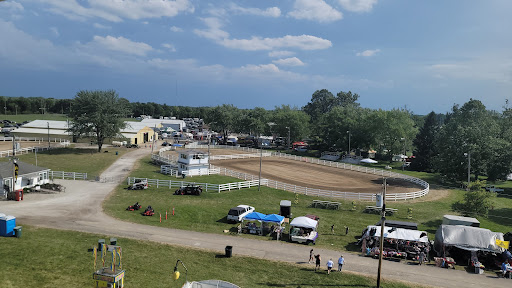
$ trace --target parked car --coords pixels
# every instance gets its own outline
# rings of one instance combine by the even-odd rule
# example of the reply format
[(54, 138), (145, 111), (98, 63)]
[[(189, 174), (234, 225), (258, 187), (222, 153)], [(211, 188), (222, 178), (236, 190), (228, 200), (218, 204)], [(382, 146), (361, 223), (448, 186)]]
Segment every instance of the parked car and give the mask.
[(495, 187), (494, 185), (487, 185), (485, 188), (486, 191), (491, 192), (504, 192), (504, 189)]
[(227, 220), (230, 222), (241, 222), (243, 218), (244, 217), (250, 213), (254, 212), (255, 208), (251, 206), (245, 205), (237, 205), (239, 206), (230, 209), (227, 216)]

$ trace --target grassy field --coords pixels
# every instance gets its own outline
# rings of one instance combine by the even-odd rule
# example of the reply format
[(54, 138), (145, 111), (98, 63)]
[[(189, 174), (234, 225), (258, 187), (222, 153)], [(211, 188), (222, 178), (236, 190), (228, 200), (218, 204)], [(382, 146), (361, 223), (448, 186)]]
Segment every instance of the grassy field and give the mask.
[[(204, 193), (200, 196), (179, 196), (173, 195), (174, 189), (150, 187), (147, 191), (131, 191), (124, 189), (126, 185), (118, 188), (112, 196), (104, 204), (105, 211), (114, 217), (137, 223), (212, 233), (221, 233), (225, 230), (236, 231), (236, 225), (227, 223), (225, 218), (230, 208), (243, 204), (254, 206), (258, 212), (267, 214), (274, 213), (279, 213), (279, 204), (281, 200), (295, 200), (295, 194), (288, 192), (265, 187), (258, 191), (256, 187), (247, 189), (228, 191), (218, 193), (212, 192)], [(298, 204), (292, 203), (292, 212), (294, 216), (314, 214), (320, 217), (318, 246), (343, 250), (355, 251), (359, 249), (353, 244), (363, 229), (378, 222), (380, 216), (363, 212), (366, 205), (373, 205), (367, 202), (355, 202), (356, 209), (352, 210), (352, 201), (341, 200), (342, 206), (340, 210), (330, 210), (310, 207), (313, 199), (333, 200), (329, 199), (300, 195)], [(399, 212), (386, 218), (392, 220), (416, 222), (421, 230), (427, 231), (432, 240), (444, 214), (455, 214), (451, 209), (453, 203), (462, 199), (464, 191), (454, 189), (434, 190), (426, 197), (410, 201), (388, 201), (387, 207), (397, 208)], [(505, 218), (500, 218), (512, 214), (512, 199), (502, 197), (495, 200), (494, 210), (490, 211), (488, 218), (478, 217), (483, 227), (495, 231), (504, 232), (512, 231), (512, 220)], [(174, 206), (176, 214), (170, 220), (159, 223), (158, 217), (142, 217), (139, 213), (125, 211), (126, 207), (136, 202), (144, 206), (151, 205), (157, 213), (171, 212)], [(131, 173), (132, 176), (162, 179), (177, 179), (159, 173), (159, 168), (149, 163), (149, 158), (140, 161), (136, 170)], [(241, 180), (222, 176), (187, 177), (184, 181), (192, 181), (200, 183), (221, 183), (232, 182)], [(249, 235), (242, 236), (258, 239), (270, 239), (270, 237)], [(412, 208), (412, 218), (408, 217), (408, 208)], [(331, 233), (330, 226), (335, 225), (335, 235)], [(345, 227), (349, 227), (349, 233), (345, 236)]]
[[(16, 122), (17, 123), (21, 123), (25, 121), (42, 120), (48, 120), (65, 121), (69, 119), (71, 119), (65, 114), (55, 114), (47, 113), (45, 114), (29, 114), (7, 115), (3, 114), (5, 115), (0, 116), (0, 119), (4, 120), (4, 119)], [(140, 122), (140, 121), (134, 118), (125, 118), (122, 120), (127, 121), (131, 121)]]
[[(55, 171), (77, 172), (86, 173), (92, 176), (96, 176), (99, 175), (115, 161), (125, 153), (131, 151), (130, 149), (124, 148), (109, 149), (109, 153), (97, 153), (95, 148), (93, 146), (92, 149), (62, 148), (37, 153), (37, 165), (43, 167), (49, 168)], [(16, 156), (22, 161), (36, 165), (35, 153), (30, 153)], [(8, 161), (8, 158), (1, 158), (0, 161)], [(118, 151), (118, 155), (115, 155), (115, 151)]]
[[(177, 259), (181, 259), (188, 269), (188, 281), (194, 281), (213, 279), (221, 279), (245, 287), (324, 287), (328, 286), (347, 287), (374, 287), (376, 280), (349, 273), (332, 273), (328, 278), (325, 271), (316, 272), (310, 267), (237, 256), (235, 250), (232, 258), (219, 257), (217, 253), (121, 238), (116, 242), (123, 250), (122, 260), (123, 268), (126, 272), (125, 283), (126, 287), (181, 287), (185, 280), (185, 272), (182, 266), (179, 267), (181, 276), (177, 281), (172, 280), (172, 272)], [(93, 287), (92, 275), (94, 271), (93, 256), (88, 250), (96, 245), (98, 239), (110, 239), (109, 235), (98, 235), (24, 226), (21, 238), (0, 238), (0, 247), (12, 247), (8, 249), (0, 249), (0, 258), (4, 260), (0, 272), (0, 287)], [(400, 283), (384, 281), (383, 287), (395, 288), (404, 287), (413, 287)]]

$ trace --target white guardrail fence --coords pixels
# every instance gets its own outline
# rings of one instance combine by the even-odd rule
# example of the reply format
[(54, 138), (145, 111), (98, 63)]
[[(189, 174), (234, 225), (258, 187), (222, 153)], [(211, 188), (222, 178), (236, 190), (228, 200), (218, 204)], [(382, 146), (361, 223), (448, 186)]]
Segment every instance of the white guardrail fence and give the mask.
[[(258, 186), (259, 182), (258, 180), (247, 181), (222, 184), (214, 184), (194, 182), (153, 179), (144, 178), (128, 177), (127, 180), (128, 185), (135, 183), (135, 181), (140, 179), (147, 180), (148, 184), (152, 186), (156, 186), (158, 188), (162, 187), (166, 187), (170, 189), (175, 188), (179, 188), (184, 187), (188, 185), (195, 185), (200, 186), (206, 190), (204, 191), (210, 191), (217, 192), (235, 190), (257, 186)], [(265, 185), (267, 179), (261, 179), (261, 185)]]
[(25, 148), (18, 149), (14, 153), (12, 149), (10, 150), (0, 151), (0, 157), (9, 157), (15, 155), (19, 155), (31, 153), (35, 151), (43, 151), (53, 149), (55, 149), (55, 147), (29, 147)]
[[(305, 157), (276, 152), (264, 152), (262, 156), (267, 157), (271, 156), (320, 165), (377, 175), (389, 178), (398, 178), (413, 183), (422, 187), (423, 189), (419, 191), (404, 193), (390, 193), (386, 194), (386, 199), (395, 201), (400, 200), (407, 200), (422, 197), (429, 193), (429, 184), (425, 181), (418, 178), (395, 172), (345, 163), (318, 159), (318, 158)], [(262, 180), (262, 185), (291, 192), (307, 195), (350, 199), (368, 201), (375, 201), (376, 195), (369, 193), (364, 193), (346, 192), (326, 190), (298, 186), (268, 179), (265, 179), (265, 185)], [(255, 153), (253, 154), (246, 154), (245, 158), (260, 157), (260, 150), (252, 148), (220, 145), (211, 145), (209, 149), (228, 149), (245, 151)], [(246, 180), (257, 180), (258, 176), (238, 172), (227, 169), (220, 168), (220, 174)], [(178, 159), (174, 157), (165, 157), (157, 155), (152, 156), (158, 156), (163, 163), (169, 163)], [(240, 159), (238, 155), (245, 155), (243, 154), (236, 154), (232, 155), (221, 155), (222, 157), (215, 160), (226, 159)], [(208, 145), (195, 145), (194, 148), (199, 149), (207, 149)], [(220, 157), (218, 155), (213, 157)]]

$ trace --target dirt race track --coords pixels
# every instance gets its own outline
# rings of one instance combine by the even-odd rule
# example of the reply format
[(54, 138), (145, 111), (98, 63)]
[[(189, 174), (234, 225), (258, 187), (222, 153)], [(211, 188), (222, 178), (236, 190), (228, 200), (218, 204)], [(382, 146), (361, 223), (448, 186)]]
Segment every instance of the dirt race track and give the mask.
[[(382, 177), (375, 175), (358, 172), (332, 167), (275, 157), (264, 157), (262, 165), (262, 178), (265, 178), (290, 184), (304, 187), (345, 192), (369, 193), (374, 194), (382, 191)], [(210, 161), (213, 165), (253, 175), (259, 175), (259, 158), (250, 158), (248, 159), (222, 160)], [(423, 189), (422, 187), (406, 181), (398, 179), (388, 179), (388, 193), (402, 193), (419, 191)]]

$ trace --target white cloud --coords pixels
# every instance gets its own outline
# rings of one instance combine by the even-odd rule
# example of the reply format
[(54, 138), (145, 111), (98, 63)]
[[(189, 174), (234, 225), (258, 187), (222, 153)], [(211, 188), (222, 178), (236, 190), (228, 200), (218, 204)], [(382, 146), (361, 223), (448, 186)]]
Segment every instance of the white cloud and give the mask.
[(217, 18), (210, 17), (208, 18), (202, 18), (201, 20), (205, 23), (208, 28), (209, 29), (202, 30), (198, 29), (194, 29), (194, 33), (199, 36), (202, 37), (213, 40), (219, 41), (228, 37), (229, 37), (229, 33), (226, 32), (221, 29), (223, 25), (219, 19)]
[(176, 50), (174, 46), (174, 45), (166, 43), (164, 43), (163, 42), (162, 47), (166, 48), (170, 51), (172, 52), (176, 52)]
[(98, 23), (94, 23), (93, 25), (95, 28), (102, 29), (111, 29), (111, 27), (109, 26), (103, 25)]
[(147, 25), (150, 23), (148, 21), (144, 21), (140, 23), (143, 23), (141, 24)]
[(208, 28), (203, 30), (199, 29), (195, 29), (194, 32), (198, 36), (213, 40), (225, 47), (229, 48), (249, 51), (268, 50), (272, 50), (286, 48), (294, 48), (304, 50), (317, 50), (330, 48), (332, 45), (331, 41), (314, 36), (308, 35), (304, 35), (296, 36), (288, 35), (278, 38), (265, 38), (254, 36), (249, 39), (230, 39), (228, 33), (222, 29), (223, 25), (219, 19), (211, 17), (202, 19)]
[(290, 56), (295, 54), (295, 53), (291, 51), (282, 50), (280, 51), (272, 51), (268, 53), (268, 56), (273, 58), (276, 57), (285, 57)]
[(11, 12), (19, 12), (24, 10), (24, 9), (23, 5), (17, 2), (13, 1), (6, 1), (0, 4), (2, 8), (10, 11)]
[(272, 62), (279, 65), (286, 66), (303, 66), (305, 65), (301, 60), (296, 57), (293, 57), (289, 58), (273, 60)]
[(277, 7), (271, 7), (264, 10), (257, 8), (248, 8), (242, 7), (233, 3), (230, 6), (230, 10), (237, 13), (244, 14), (255, 15), (259, 16), (272, 17), (276, 18), (280, 16), (281, 14), (281, 10)]
[(379, 50), (381, 49), (376, 49), (372, 50), (366, 50), (361, 52), (357, 52), (356, 55), (357, 56), (366, 57), (370, 57), (374, 56), (381, 51)]
[(377, 0), (338, 0), (339, 3), (345, 10), (353, 12), (368, 12), (372, 10), (373, 6), (374, 5), (379, 1)]
[(339, 20), (343, 18), (343, 14), (332, 7), (328, 4), (322, 0), (296, 0), (292, 11), (288, 13), (288, 16), (298, 19), (302, 19), (315, 21), (322, 22), (331, 22)]
[(443, 79), (459, 79), (478, 80), (491, 81), (501, 83), (512, 83), (512, 59), (502, 58), (487, 58), (485, 59), (477, 59), (447, 63), (442, 63), (427, 65), (426, 68), (433, 77)]
[(89, 42), (86, 46), (102, 49), (107, 49), (112, 51), (121, 52), (125, 54), (140, 56), (146, 56), (147, 53), (154, 49), (149, 45), (142, 42), (135, 42), (121, 36), (117, 38), (109, 35), (105, 37), (97, 36), (93, 36), (93, 41)]
[(49, 28), (52, 33), (57, 37), (61, 36), (60, 35), (60, 34), (57, 28), (55, 27), (51, 27)]
[(62, 15), (72, 20), (84, 21), (88, 19), (98, 17), (113, 22), (120, 22), (124, 19), (130, 19), (134, 20), (152, 18), (173, 17), (183, 12), (194, 12), (194, 8), (189, 0), (97, 0), (87, 0), (87, 6), (83, 6), (75, 0), (47, 0), (46, 3), (49, 7), (48, 10), (56, 14)]
[(264, 50), (271, 50), (285, 48), (296, 48), (302, 50), (318, 50), (330, 48), (332, 45), (331, 41), (314, 36), (308, 35), (303, 35), (297, 36), (288, 35), (278, 38), (263, 38), (254, 36), (250, 39), (225, 39), (221, 41), (222, 45), (229, 48), (251, 51)]
[(176, 26), (171, 26), (170, 29), (172, 32), (183, 32), (183, 29)]

